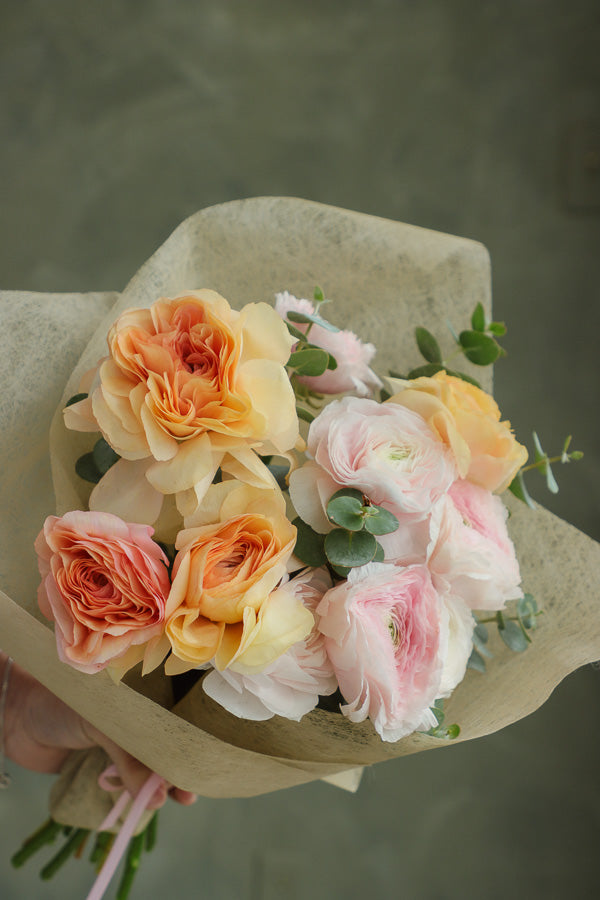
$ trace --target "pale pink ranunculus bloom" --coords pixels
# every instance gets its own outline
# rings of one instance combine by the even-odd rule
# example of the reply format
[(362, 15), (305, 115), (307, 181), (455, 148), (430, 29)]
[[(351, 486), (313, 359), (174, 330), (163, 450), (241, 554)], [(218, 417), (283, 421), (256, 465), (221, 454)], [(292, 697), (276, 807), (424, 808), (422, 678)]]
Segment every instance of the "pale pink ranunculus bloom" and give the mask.
[(501, 499), (485, 489), (464, 480), (459, 480), (450, 489), (448, 495), (436, 510), (437, 524), (431, 528), (435, 533), (428, 551), (428, 563), (434, 582), (439, 590), (458, 596), (473, 610), (498, 610), (504, 608), (506, 602), (523, 596), (519, 566), (514, 547), (506, 529), (507, 511)]
[(308, 453), (313, 458), (290, 475), (290, 496), (298, 515), (316, 531), (325, 533), (333, 527), (326, 517), (327, 502), (333, 493), (343, 487), (355, 488), (363, 492), (372, 503), (383, 506), (399, 517), (405, 514), (418, 518), (429, 515), (435, 503), (444, 496), (457, 476), (454, 459), (448, 447), (440, 440), (421, 416), (401, 406), (365, 399), (347, 397), (329, 403), (311, 424), (308, 437)]
[[(210, 697), (230, 712), (245, 719), (264, 720), (276, 715), (298, 721), (316, 706), (320, 695), (328, 695), (336, 691), (337, 681), (325, 648), (325, 639), (316, 626), (307, 638), (294, 644), (289, 650), (260, 672), (249, 674), (236, 671), (235, 665), (222, 671), (214, 669), (206, 675), (203, 681), (203, 688)], [(331, 580), (324, 569), (313, 570), (308, 569), (288, 582), (286, 587), (312, 612), (317, 622), (316, 609), (323, 595), (331, 586)]]
[(43, 615), (54, 621), (58, 653), (62, 661), (83, 672), (94, 673), (110, 665), (122, 673), (142, 659), (146, 649), (159, 640), (163, 630), (166, 601), (170, 587), (166, 556), (151, 538), (153, 531), (149, 526), (128, 523), (109, 513), (71, 511), (61, 517), (51, 516), (47, 518), (35, 544), (42, 581), (38, 590), (38, 602)]
[(320, 630), (326, 637), (326, 647), (346, 703), (341, 710), (352, 722), (360, 722), (369, 717), (382, 740), (394, 742), (416, 730), (427, 730), (437, 722), (429, 709), (438, 696), (448, 647), (448, 611), (432, 582), (428, 568), (422, 565), (403, 567), (386, 564), (372, 563), (351, 571), (347, 579), (326, 593), (317, 609)]
[[(375, 391), (382, 387), (382, 383), (369, 365), (372, 361), (376, 351), (374, 344), (362, 342), (353, 331), (343, 330), (332, 332), (318, 325), (313, 325), (310, 330), (309, 338), (310, 343), (327, 351), (336, 358), (337, 368), (333, 370), (328, 370), (319, 376), (301, 376), (299, 381), (318, 393), (329, 395), (347, 393), (365, 397), (372, 396)], [(316, 312), (312, 301), (302, 298), (297, 298), (287, 291), (276, 294), (275, 308), (284, 320), (290, 311), (312, 314)], [(295, 327), (304, 332), (308, 326), (294, 323)]]

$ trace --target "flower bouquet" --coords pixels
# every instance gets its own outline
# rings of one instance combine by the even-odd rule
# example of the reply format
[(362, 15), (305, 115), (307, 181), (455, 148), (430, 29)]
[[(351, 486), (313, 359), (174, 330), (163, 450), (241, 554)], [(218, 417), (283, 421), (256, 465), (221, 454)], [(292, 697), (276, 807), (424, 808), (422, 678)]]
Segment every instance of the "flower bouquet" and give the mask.
[[(361, 766), (487, 734), (535, 710), (569, 671), (600, 656), (600, 623), (594, 593), (600, 558), (596, 543), (538, 507), (534, 513), (512, 497), (508, 511), (498, 495), (506, 489), (528, 500), (522, 475), (527, 456), (490, 396), (487, 372), (474, 384), (475, 367), (497, 359), (502, 325), (490, 320), (488, 254), (472, 242), (294, 199), (264, 198), (207, 209), (183, 223), (119, 295), (4, 295), (16, 353), (35, 354), (35, 371), (24, 373), (4, 357), (19, 405), (3, 412), (6, 469), (2, 614), (2, 647), (80, 713), (172, 784), (212, 797), (250, 796), (326, 777), (355, 787)], [(79, 753), (54, 788), (52, 818), (69, 826), (97, 829), (114, 802), (96, 783), (104, 761)], [(440, 343), (431, 332), (442, 320), (468, 327)], [(537, 444), (533, 464), (554, 485), (549, 459)], [(460, 373), (445, 361), (450, 343), (463, 355)], [(41, 580), (32, 573), (34, 538)], [(531, 644), (539, 607), (545, 612)], [(559, 459), (575, 458), (566, 444)]]

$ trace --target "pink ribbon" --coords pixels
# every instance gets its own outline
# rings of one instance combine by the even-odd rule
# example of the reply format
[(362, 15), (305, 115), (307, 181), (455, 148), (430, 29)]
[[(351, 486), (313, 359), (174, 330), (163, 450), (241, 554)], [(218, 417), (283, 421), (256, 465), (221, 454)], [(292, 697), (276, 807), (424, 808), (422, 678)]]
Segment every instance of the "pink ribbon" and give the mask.
[[(135, 798), (124, 822), (88, 896), (86, 900), (101, 900), (119, 864), (143, 814), (150, 800), (158, 788), (165, 780), (157, 774), (153, 773), (148, 778)], [(106, 831), (113, 827), (123, 812), (131, 797), (128, 791), (122, 790), (121, 795), (110, 812), (97, 830)], [(98, 780), (101, 787), (108, 791), (115, 791), (123, 789), (115, 766), (111, 764), (101, 775)], [(111, 779), (116, 777), (119, 781), (115, 784)]]

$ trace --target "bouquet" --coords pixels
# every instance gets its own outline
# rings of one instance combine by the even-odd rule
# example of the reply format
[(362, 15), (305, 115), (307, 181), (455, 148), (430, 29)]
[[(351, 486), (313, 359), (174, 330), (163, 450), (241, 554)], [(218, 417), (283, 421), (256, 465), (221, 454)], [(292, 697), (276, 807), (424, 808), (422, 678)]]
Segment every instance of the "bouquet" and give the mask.
[[(41, 582), (37, 590), (39, 640), (61, 696), (158, 772), (181, 786), (214, 796), (246, 795), (345, 772), (386, 758), (491, 731), (535, 707), (570, 666), (598, 655), (597, 630), (568, 659), (560, 654), (518, 665), (486, 627), (494, 624), (503, 643), (516, 652), (528, 648), (541, 603), (551, 626), (534, 643), (547, 653), (563, 615), (547, 590), (535, 533), (567, 528), (545, 513), (535, 526), (513, 507), (512, 530), (520, 556), (509, 533), (503, 490), (531, 503), (523, 477), (528, 454), (472, 372), (497, 360), (504, 326), (491, 320), (485, 291), (470, 308), (466, 328), (451, 338), (465, 365), (449, 364), (435, 335), (420, 323), (421, 307), (406, 301), (407, 287), (384, 279), (383, 295), (397, 289), (393, 302), (375, 312), (385, 336), (382, 367), (374, 362), (375, 344), (339, 326), (348, 295), (359, 299), (357, 320), (373, 314), (382, 286), (360, 284), (367, 274), (352, 256), (367, 237), (383, 256), (412, 243), (392, 224), (331, 210), (319, 242), (313, 228), (322, 208), (299, 201), (248, 201), (206, 211), (182, 227), (130, 285), (101, 324), (71, 378), (52, 425), (50, 445), (58, 514), (47, 516), (35, 540)], [(234, 305), (213, 288), (225, 281), (186, 258), (187, 245), (198, 223), (213, 242), (215, 224), (255, 255), (258, 237), (243, 230), (261, 215), (270, 278), (286, 276), (268, 305), (260, 261), (255, 261), (263, 294), (239, 260)], [(80, 802), (104, 764), (79, 758), (60, 784), (54, 818), (69, 826), (108, 829), (96, 807), (94, 821), (81, 820), (97, 802)], [(330, 304), (320, 287), (307, 299), (293, 285), (298, 248), (292, 254), (277, 230), (284, 210), (297, 215), (304, 267), (323, 265), (322, 282), (337, 302)], [(344, 237), (351, 272), (328, 258), (336, 232)], [(555, 489), (550, 459), (536, 439), (533, 464)], [(478, 245), (458, 241), (469, 265), (488, 271)], [(569, 528), (569, 552), (598, 553), (592, 542)], [(134, 838), (124, 880), (128, 886), (142, 844)], [(418, 367), (408, 363), (413, 332), (423, 361)], [(101, 838), (94, 851), (95, 861), (107, 856), (109, 844)], [(567, 440), (556, 460), (577, 459)], [(411, 233), (413, 247), (441, 239)], [(464, 287), (451, 318), (471, 301)], [(462, 685), (468, 668), (480, 670), (468, 684)], [(12, 631), (26, 626), (20, 608)], [(151, 750), (152, 728), (164, 736)], [(222, 244), (212, 266), (223, 266)], [(97, 788), (103, 808), (112, 801)]]

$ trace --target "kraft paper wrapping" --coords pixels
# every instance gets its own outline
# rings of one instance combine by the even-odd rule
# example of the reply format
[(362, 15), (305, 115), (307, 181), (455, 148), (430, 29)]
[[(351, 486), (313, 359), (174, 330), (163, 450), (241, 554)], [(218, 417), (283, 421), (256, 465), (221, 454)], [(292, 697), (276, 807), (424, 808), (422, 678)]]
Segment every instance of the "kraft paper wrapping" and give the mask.
[[(331, 319), (377, 345), (376, 370), (406, 369), (420, 363), (412, 334), (417, 323), (443, 333), (439, 325), (449, 320), (461, 328), (478, 300), (491, 312), (488, 251), (478, 243), (410, 226), (291, 198), (263, 198), (230, 203), (203, 210), (184, 222), (134, 277), (121, 294), (47, 295), (10, 292), (1, 295), (2, 332), (0, 420), (3, 467), (0, 620), (0, 645), (37, 678), (131, 753), (174, 784), (210, 797), (247, 797), (323, 778), (357, 780), (357, 767), (448, 744), (418, 733), (392, 745), (381, 741), (368, 722), (355, 726), (341, 716), (316, 710), (297, 723), (276, 717), (264, 723), (236, 719), (212, 702), (197, 685), (175, 708), (149, 684), (115, 684), (105, 672), (89, 677), (58, 661), (52, 629), (36, 608), (38, 578), (33, 541), (46, 515), (85, 505), (88, 489), (73, 473), (75, 460), (88, 446), (90, 436), (65, 431), (60, 411), (65, 400), (77, 390), (80, 377), (105, 354), (107, 329), (124, 308), (150, 305), (157, 297), (205, 287), (216, 289), (235, 306), (255, 300), (271, 300), (276, 291), (287, 289), (299, 296), (311, 296), (316, 283), (332, 298)], [(461, 723), (460, 742), (489, 734), (534, 711), (570, 671), (600, 657), (600, 616), (597, 605), (600, 545), (541, 508), (534, 512), (515, 501), (511, 506), (510, 530), (517, 547), (525, 587), (546, 611), (526, 654), (513, 654), (497, 642), (485, 676), (471, 670), (446, 705), (447, 721)], [(100, 821), (84, 791), (75, 806)], [(79, 793), (71, 783), (71, 799)]]

